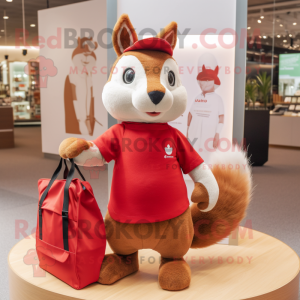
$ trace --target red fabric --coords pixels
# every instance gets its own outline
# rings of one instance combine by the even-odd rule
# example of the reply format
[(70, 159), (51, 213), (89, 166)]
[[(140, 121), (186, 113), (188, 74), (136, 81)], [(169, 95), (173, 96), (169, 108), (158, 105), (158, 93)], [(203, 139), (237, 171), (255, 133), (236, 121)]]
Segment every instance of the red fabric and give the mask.
[(216, 70), (209, 69), (206, 69), (204, 65), (203, 64), (202, 71), (197, 76), (197, 80), (200, 81), (213, 80), (215, 85), (219, 85), (221, 84), (220, 80), (218, 76), (219, 67), (218, 66), (214, 69)]
[(151, 38), (144, 39), (137, 41), (131, 46), (125, 49), (124, 52), (130, 51), (143, 50), (152, 50), (165, 52), (172, 56), (173, 56), (173, 50), (170, 44), (165, 40), (160, 38), (154, 37), (149, 37)]
[[(94, 142), (107, 162), (115, 159), (115, 165), (113, 174), (112, 185), (108, 209), (112, 218), (123, 223), (146, 223), (162, 221), (173, 218), (183, 213), (188, 208), (189, 204), (186, 186), (181, 172), (188, 173), (203, 162), (202, 158), (197, 153), (182, 133), (165, 123), (138, 123), (124, 122), (113, 126), (100, 136)], [(173, 149), (167, 154), (168, 145)]]
[[(91, 187), (88, 182), (82, 182), (76, 178), (71, 181), (69, 192), (69, 251), (64, 250), (62, 230), (62, 212), (65, 180), (56, 180), (50, 189), (47, 196), (44, 201), (42, 207), (43, 224), (42, 231), (42, 240), (39, 239), (39, 213), (38, 215), (36, 237), (36, 249), (39, 260), (39, 266), (71, 286), (76, 289), (80, 289), (98, 280), (101, 266), (105, 253), (106, 242), (105, 229), (102, 216), (96, 201)], [(49, 179), (40, 179), (38, 182), (39, 199), (49, 183)], [(82, 185), (86, 188), (84, 191)]]

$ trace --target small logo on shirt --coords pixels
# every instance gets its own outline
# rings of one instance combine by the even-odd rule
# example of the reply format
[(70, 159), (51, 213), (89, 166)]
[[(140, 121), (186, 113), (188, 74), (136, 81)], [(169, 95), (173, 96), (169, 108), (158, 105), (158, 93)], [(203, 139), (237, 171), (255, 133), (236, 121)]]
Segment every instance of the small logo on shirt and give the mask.
[(196, 99), (195, 102), (202, 102), (206, 103), (207, 101), (208, 100), (200, 99)]
[(170, 147), (169, 143), (166, 148), (165, 146), (165, 151), (167, 155), (171, 155), (173, 150), (173, 149), (174, 148)]
[(168, 144), (166, 148), (165, 146), (165, 151), (167, 155), (164, 156), (164, 158), (173, 158), (173, 156), (169, 156), (172, 154), (173, 148)]

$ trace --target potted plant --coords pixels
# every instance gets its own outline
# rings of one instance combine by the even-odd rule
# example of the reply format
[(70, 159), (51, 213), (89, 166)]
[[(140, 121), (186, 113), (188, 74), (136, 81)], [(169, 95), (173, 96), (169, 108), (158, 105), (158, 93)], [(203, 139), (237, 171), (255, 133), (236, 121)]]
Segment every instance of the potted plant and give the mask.
[(254, 108), (255, 108), (255, 104), (257, 97), (257, 84), (256, 80), (248, 80), (246, 83), (246, 98), (248, 105), (248, 109), (250, 105), (250, 103), (252, 103)]
[(266, 71), (256, 76), (258, 81), (258, 86), (257, 86), (259, 93), (260, 91), (261, 96), (266, 108), (269, 99), (271, 88), (271, 84), (272, 86), (271, 80), (271, 76), (268, 76)]
[[(245, 93), (247, 102), (252, 101), (254, 109), (250, 109), (249, 104), (245, 114), (244, 137), (248, 156), (251, 162), (255, 166), (261, 166), (265, 164), (268, 160), (269, 136), (269, 120), (270, 122), (269, 110), (266, 108), (270, 93), (271, 87), (271, 77), (266, 75), (268, 73), (262, 73), (257, 76), (257, 80), (248, 80), (246, 84), (246, 89)], [(260, 94), (261, 98), (265, 105), (265, 109), (255, 109), (255, 103), (257, 99), (258, 94)]]

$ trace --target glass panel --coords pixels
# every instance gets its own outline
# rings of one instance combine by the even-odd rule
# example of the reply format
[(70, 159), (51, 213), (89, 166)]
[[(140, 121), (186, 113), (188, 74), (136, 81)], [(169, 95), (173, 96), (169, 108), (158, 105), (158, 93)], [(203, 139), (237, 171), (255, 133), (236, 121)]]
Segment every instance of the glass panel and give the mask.
[[(290, 106), (289, 103), (300, 103), (300, 1), (296, 0), (292, 1), (281, 1), (273, 0), (272, 2), (256, 0), (249, 0), (248, 13), (248, 36), (249, 34), (247, 57), (247, 85), (246, 99), (248, 109), (254, 107), (258, 108), (267, 107), (271, 110), (275, 108), (274, 112), (280, 111), (284, 115), (300, 116), (300, 105), (296, 105)], [(265, 80), (270, 76), (271, 84), (270, 93), (266, 104), (265, 102), (266, 98), (259, 89), (260, 83), (258, 76), (266, 73)], [(255, 87), (258, 88), (254, 94)], [(254, 102), (251, 98), (254, 98)]]

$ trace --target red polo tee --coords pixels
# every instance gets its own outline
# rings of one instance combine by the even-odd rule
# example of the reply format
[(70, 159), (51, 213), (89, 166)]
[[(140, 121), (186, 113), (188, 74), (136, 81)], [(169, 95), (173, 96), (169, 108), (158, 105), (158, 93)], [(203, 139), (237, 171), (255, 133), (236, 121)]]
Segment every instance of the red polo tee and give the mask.
[(115, 160), (110, 198), (108, 206), (109, 213), (114, 220), (125, 223), (149, 223), (167, 220), (178, 216), (184, 212), (189, 206), (186, 186), (183, 177), (182, 173), (188, 173), (204, 161), (193, 148), (184, 135), (176, 129), (165, 123), (146, 123), (124, 122), (120, 124), (115, 125), (108, 129), (104, 134), (97, 138), (94, 142), (107, 162)]

